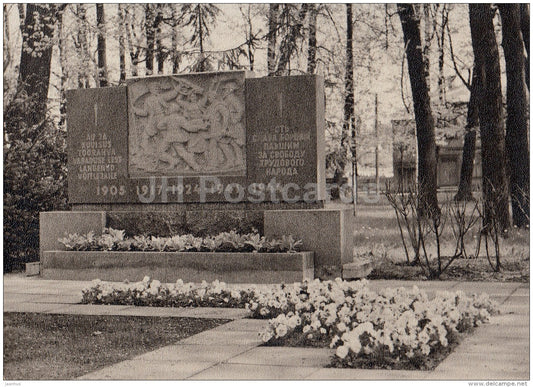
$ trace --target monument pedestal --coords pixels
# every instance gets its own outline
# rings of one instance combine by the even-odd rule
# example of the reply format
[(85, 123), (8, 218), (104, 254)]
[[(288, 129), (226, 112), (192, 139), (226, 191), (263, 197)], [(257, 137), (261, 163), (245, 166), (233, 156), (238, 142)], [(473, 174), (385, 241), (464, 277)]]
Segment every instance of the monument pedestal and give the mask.
[(353, 246), (354, 216), (351, 209), (310, 209), (308, 210), (285, 210), (265, 211), (264, 218), (264, 230), (266, 238), (278, 238), (282, 236), (291, 234), (301, 240), (303, 244), (302, 249), (315, 252), (315, 277), (326, 279), (341, 277), (343, 265), (353, 262)]

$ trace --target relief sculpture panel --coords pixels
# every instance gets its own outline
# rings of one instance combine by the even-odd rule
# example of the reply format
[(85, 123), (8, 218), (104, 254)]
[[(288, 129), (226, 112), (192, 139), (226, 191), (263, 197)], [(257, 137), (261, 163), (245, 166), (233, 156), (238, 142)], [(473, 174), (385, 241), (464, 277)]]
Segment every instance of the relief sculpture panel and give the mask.
[(132, 177), (156, 175), (182, 176), (216, 175), (220, 174), (237, 175), (245, 175), (246, 145), (245, 123), (244, 72), (155, 77), (132, 80), (128, 83), (129, 128), (129, 173)]

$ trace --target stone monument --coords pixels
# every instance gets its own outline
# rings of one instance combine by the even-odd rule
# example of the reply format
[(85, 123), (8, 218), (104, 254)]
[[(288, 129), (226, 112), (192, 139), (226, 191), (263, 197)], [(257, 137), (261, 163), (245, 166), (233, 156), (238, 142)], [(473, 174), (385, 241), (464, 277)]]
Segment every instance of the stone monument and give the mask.
[(320, 277), (322, 269), (336, 268), (339, 275), (343, 264), (352, 262), (353, 216), (349, 210), (331, 210), (323, 208), (326, 199), (324, 142), (325, 128), (325, 103), (323, 79), (315, 75), (254, 78), (246, 71), (233, 71), (138, 78), (129, 79), (124, 87), (71, 90), (67, 92), (68, 181), (70, 212), (41, 213), (41, 251), (60, 249), (57, 239), (66, 233), (94, 231), (101, 232), (105, 226), (123, 229), (130, 235), (142, 233), (155, 235), (185, 233), (204, 235), (237, 229), (243, 232), (255, 229), (269, 237), (291, 234), (303, 239), (304, 249), (315, 249), (315, 270)]

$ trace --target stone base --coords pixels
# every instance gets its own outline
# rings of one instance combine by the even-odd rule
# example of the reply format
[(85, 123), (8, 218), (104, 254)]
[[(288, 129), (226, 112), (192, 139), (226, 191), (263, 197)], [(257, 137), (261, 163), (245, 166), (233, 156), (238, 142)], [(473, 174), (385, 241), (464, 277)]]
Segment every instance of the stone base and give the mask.
[(40, 262), (30, 262), (25, 264), (25, 275), (28, 276), (36, 276), (40, 274)]
[(188, 252), (184, 253), (172, 252), (113, 252), (91, 251), (45, 251), (42, 260), (42, 276), (46, 279), (75, 280), (88, 280), (99, 279), (107, 281), (141, 281), (146, 275), (164, 282), (174, 282), (179, 279), (188, 282), (200, 282), (204, 280), (211, 282), (217, 279), (229, 283), (290, 283), (313, 279), (313, 252), (283, 253), (226, 253)]
[(316, 210), (293, 210), (265, 211), (264, 220), (264, 233), (267, 238), (278, 238), (284, 235), (290, 235), (303, 241), (302, 250), (314, 251), (315, 255), (315, 276), (324, 279), (330, 279), (341, 276), (341, 271), (344, 264), (353, 263), (353, 246), (354, 216), (351, 209), (318, 209)]

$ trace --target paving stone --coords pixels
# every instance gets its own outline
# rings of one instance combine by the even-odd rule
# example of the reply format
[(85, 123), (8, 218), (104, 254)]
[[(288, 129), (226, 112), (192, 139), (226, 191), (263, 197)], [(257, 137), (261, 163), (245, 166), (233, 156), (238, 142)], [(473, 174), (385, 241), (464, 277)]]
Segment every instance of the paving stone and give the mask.
[(334, 368), (323, 368), (306, 377), (309, 380), (394, 380), (409, 379), (411, 380), (424, 379), (428, 376), (429, 372), (425, 371), (413, 371), (391, 370), (376, 370), (356, 369)]
[(117, 364), (83, 376), (78, 379), (93, 380), (171, 380), (184, 379), (212, 366), (215, 363), (205, 362), (183, 361), (163, 361), (149, 362), (141, 360), (129, 360)]
[(51, 313), (55, 310), (65, 306), (60, 304), (46, 304), (32, 303), (29, 302), (25, 303), (12, 303), (4, 304), (4, 312), (11, 312), (32, 313)]
[(39, 295), (35, 294), (35, 295), (30, 296), (34, 298), (30, 302), (39, 303), (44, 303), (67, 304), (78, 304), (82, 299), (81, 295), (67, 295), (63, 294), (49, 295)]
[(183, 310), (183, 317), (204, 318), (209, 318), (230, 319), (235, 320), (244, 318), (249, 317), (251, 313), (245, 309), (239, 308), (208, 308), (204, 307), (198, 308), (179, 308)]
[(500, 310), (502, 314), (512, 314), (529, 316), (530, 312), (529, 304), (525, 305), (509, 304), (505, 303), (500, 306)]
[(485, 339), (487, 340), (481, 341), (471, 342), (467, 343), (466, 341), (462, 343), (460, 347), (462, 352), (467, 353), (493, 353), (497, 352), (508, 353), (524, 353), (529, 351), (528, 343), (524, 340), (516, 340), (508, 341), (502, 340), (498, 342), (495, 342), (489, 338)]
[(30, 294), (5, 293), (4, 291), (4, 296), (3, 301), (4, 299), (4, 306), (8, 303), (22, 303), (31, 301), (35, 299), (35, 296)]
[(70, 305), (61, 305), (57, 304), (57, 307), (52, 311), (59, 314), (69, 314), (92, 315), (125, 315), (124, 311), (132, 307), (131, 306), (115, 305), (84, 305), (80, 304)]
[(249, 318), (235, 320), (225, 324), (223, 324), (211, 330), (214, 331), (228, 331), (251, 332), (260, 332), (268, 326), (268, 320), (253, 319)]
[(428, 379), (435, 380), (480, 380), (484, 381), (491, 380), (503, 380), (507, 381), (514, 380), (529, 380), (529, 371), (518, 371), (498, 370), (482, 367), (477, 368), (471, 367), (461, 367), (452, 371), (446, 370), (439, 371), (435, 370), (428, 375)]
[(248, 353), (250, 350), (250, 346), (228, 345), (183, 345), (177, 344), (164, 347), (159, 349), (142, 355), (135, 358), (135, 360), (142, 360), (154, 362), (161, 361), (171, 361), (175, 362), (179, 361), (200, 362), (209, 362), (220, 363), (239, 355)]
[(475, 334), (474, 338), (482, 335), (490, 337), (496, 340), (501, 338), (506, 339), (518, 338), (519, 339), (525, 339), (529, 337), (529, 326), (514, 326), (510, 327), (500, 324), (487, 324), (479, 328), (479, 333)]
[(506, 305), (516, 305), (521, 307), (524, 306), (528, 306), (529, 308), (529, 302), (530, 298), (529, 295), (519, 295), (513, 294), (506, 299), (505, 304)]
[(451, 354), (439, 365), (437, 366), (436, 370), (441, 371), (448, 370), (452, 373), (454, 370), (461, 369), (466, 363), (475, 364), (475, 369), (483, 368), (498, 372), (505, 371), (519, 372), (524, 371), (529, 371), (529, 358), (527, 353), (508, 353), (504, 347), (499, 350), (487, 353), (477, 353), (458, 351)]
[(230, 359), (227, 363), (244, 364), (271, 365), (294, 367), (324, 367), (330, 364), (330, 360), (334, 352), (328, 348), (300, 348), (278, 347), (257, 347), (241, 355)]
[(207, 345), (222, 345), (230, 343), (233, 345), (256, 346), (262, 343), (262, 341), (259, 336), (259, 332), (213, 331), (209, 330), (198, 334), (185, 339), (180, 342), (180, 344)]
[(490, 325), (497, 325), (509, 327), (517, 327), (515, 326), (524, 327), (529, 327), (529, 319), (522, 315), (510, 314), (501, 314), (496, 316), (492, 316), (490, 319)]
[(189, 379), (200, 380), (287, 380), (300, 380), (305, 378), (320, 369), (319, 368), (305, 367), (288, 367), (264, 365), (227, 364), (219, 364), (211, 368), (205, 370), (189, 378)]

